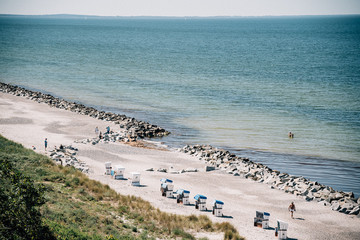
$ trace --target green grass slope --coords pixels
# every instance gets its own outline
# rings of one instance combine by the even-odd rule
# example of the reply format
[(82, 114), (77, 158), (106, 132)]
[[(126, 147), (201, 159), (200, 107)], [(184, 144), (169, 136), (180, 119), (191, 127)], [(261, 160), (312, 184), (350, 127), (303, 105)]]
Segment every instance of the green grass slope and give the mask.
[(117, 193), (108, 186), (90, 179), (84, 174), (72, 167), (64, 167), (56, 165), (47, 157), (36, 153), (4, 138), (0, 134), (0, 239), (157, 239), (195, 239), (189, 232), (201, 231), (214, 232), (224, 232), (224, 239), (243, 239), (232, 225), (228, 223), (214, 223), (206, 216), (183, 216), (162, 212), (147, 202), (138, 197), (121, 195)]

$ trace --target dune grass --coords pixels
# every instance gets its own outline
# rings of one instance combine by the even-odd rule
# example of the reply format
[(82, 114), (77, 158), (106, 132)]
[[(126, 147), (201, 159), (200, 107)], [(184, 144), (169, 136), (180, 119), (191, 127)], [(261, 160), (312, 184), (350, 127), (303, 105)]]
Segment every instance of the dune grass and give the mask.
[(243, 239), (232, 225), (228, 223), (213, 223), (206, 215), (194, 216), (183, 216), (162, 212), (143, 199), (133, 196), (126, 196), (118, 194), (108, 186), (90, 179), (84, 174), (72, 167), (64, 167), (54, 164), (52, 160), (45, 156), (36, 153), (0, 136), (0, 161), (10, 163), (24, 175), (32, 179), (36, 185), (40, 185), (44, 192), (45, 203), (39, 207), (42, 224), (52, 232), (56, 239), (184, 239), (196, 239), (189, 232), (203, 231), (210, 232), (224, 232), (224, 239)]

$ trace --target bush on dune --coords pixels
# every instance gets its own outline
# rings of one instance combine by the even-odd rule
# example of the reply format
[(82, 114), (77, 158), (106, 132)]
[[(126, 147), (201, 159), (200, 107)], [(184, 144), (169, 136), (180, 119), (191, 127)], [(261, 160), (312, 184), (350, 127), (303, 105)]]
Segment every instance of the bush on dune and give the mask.
[(0, 216), (0, 234), (6, 239), (55, 239), (48, 227), (42, 223), (41, 214), (38, 208), (46, 202), (43, 196), (44, 188), (42, 185), (37, 185), (28, 177), (24, 176), (21, 172), (14, 168), (12, 163), (1, 155), (0, 168), (0, 207), (1, 211)]

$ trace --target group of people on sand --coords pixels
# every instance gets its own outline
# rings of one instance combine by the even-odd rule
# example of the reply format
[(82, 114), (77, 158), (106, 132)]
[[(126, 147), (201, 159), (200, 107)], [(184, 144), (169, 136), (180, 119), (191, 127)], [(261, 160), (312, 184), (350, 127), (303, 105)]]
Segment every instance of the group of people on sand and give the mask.
[[(101, 131), (98, 130), (100, 129), (96, 126), (95, 130), (95, 134), (100, 138), (98, 139), (102, 139), (103, 137), (103, 135)], [(110, 126), (107, 126), (106, 129), (106, 134), (109, 134), (110, 132)]]
[[(96, 127), (95, 130), (95, 134), (98, 135), (99, 139), (102, 139), (103, 137), (103, 135), (101, 131), (100, 132), (98, 127)], [(45, 137), (44, 144), (45, 151), (47, 151), (48, 143), (48, 139), (46, 138)], [(106, 133), (109, 134), (110, 132), (110, 126), (107, 126), (106, 129)], [(31, 149), (36, 150), (36, 147), (34, 146), (31, 147), (33, 148)]]

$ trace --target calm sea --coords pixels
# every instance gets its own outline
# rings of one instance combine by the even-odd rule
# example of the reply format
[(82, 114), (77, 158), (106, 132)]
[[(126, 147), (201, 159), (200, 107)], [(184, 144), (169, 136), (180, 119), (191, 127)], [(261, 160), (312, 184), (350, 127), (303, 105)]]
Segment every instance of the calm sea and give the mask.
[[(0, 20), (0, 81), (42, 91), (106, 110), (123, 113), (161, 126), (171, 131), (172, 135), (160, 140), (171, 146), (181, 146), (185, 144), (209, 144), (231, 150), (241, 156), (248, 156), (254, 161), (264, 163), (275, 169), (297, 175), (301, 175), (342, 190), (360, 193), (360, 16), (286, 17), (218, 18), (105, 18), (79, 17), (73, 18), (2, 16)], [(287, 135), (290, 130), (295, 134), (295, 139), (289, 139)]]

